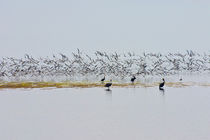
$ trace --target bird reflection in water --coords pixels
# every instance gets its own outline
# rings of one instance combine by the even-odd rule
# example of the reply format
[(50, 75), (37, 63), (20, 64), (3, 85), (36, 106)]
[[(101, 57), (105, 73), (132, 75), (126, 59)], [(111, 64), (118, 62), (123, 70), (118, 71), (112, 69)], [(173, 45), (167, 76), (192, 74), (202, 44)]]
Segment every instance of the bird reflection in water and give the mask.
[(105, 91), (106, 101), (109, 102), (107, 103), (112, 102), (112, 90), (110, 89), (105, 89)]
[(159, 90), (162, 94), (163, 96), (165, 93), (165, 89), (161, 88), (159, 88)]
[(111, 94), (112, 92), (112, 90), (110, 89), (105, 89), (105, 90), (107, 94)]

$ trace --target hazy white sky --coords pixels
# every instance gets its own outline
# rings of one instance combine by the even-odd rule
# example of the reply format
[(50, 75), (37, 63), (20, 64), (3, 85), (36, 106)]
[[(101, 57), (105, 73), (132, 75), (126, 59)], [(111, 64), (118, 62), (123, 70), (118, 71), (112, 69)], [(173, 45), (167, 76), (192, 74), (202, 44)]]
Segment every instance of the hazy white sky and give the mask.
[(77, 48), (86, 51), (104, 50), (125, 52), (130, 51), (140, 52), (144, 51), (155, 52), (183, 51), (187, 49), (190, 49), (202, 52), (210, 50), (210, 1), (206, 0), (120, 0), (32, 0), (1, 0), (0, 5), (0, 56), (22, 56), (26, 53), (36, 56), (45, 56), (60, 53), (69, 54)]

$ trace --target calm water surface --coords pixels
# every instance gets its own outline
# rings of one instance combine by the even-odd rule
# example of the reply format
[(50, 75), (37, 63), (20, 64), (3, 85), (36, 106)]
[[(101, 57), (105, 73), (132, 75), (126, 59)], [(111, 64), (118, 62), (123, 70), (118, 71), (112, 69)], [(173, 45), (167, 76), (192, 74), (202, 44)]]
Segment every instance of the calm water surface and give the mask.
[(0, 138), (3, 140), (56, 140), (60, 139), (65, 140), (129, 140), (200, 140), (210, 140), (210, 87), (165, 88), (165, 92), (158, 91), (158, 88), (152, 88), (112, 88), (112, 91), (106, 91), (102, 88), (86, 88), (82, 89), (78, 88), (56, 89), (7, 89), (0, 91)]

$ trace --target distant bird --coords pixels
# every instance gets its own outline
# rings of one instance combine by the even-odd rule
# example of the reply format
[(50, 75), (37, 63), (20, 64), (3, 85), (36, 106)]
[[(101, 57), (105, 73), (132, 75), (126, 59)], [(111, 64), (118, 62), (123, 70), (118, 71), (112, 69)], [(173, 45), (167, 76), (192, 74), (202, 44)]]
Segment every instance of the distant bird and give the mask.
[(182, 81), (182, 77), (178, 80), (181, 81)]
[(133, 84), (136, 78), (134, 75), (131, 79), (131, 81)]
[(105, 87), (108, 87), (108, 90), (110, 90), (110, 86), (112, 85), (112, 80), (110, 80), (110, 82), (105, 84), (104, 88)]
[(105, 75), (104, 78), (101, 79), (102, 84), (103, 83), (105, 79)]
[(159, 89), (162, 90), (163, 90), (163, 87), (165, 83), (164, 77), (163, 80), (162, 78), (163, 82), (159, 84)]

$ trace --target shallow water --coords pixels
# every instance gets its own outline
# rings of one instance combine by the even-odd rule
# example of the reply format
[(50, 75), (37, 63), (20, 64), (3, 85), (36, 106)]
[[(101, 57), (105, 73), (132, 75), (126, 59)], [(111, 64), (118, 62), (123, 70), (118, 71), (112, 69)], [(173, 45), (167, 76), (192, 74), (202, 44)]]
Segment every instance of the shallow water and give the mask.
[(126, 140), (130, 139), (135, 140), (194, 140), (210, 140), (210, 122), (210, 87), (203, 87), (196, 86), (192, 87), (185, 87), (181, 88), (169, 87), (165, 87), (165, 92), (159, 91), (156, 87), (144, 88), (114, 88), (110, 91), (107, 91), (103, 88), (65, 88), (19, 89), (6, 89), (0, 90), (0, 108), (1, 112), (0, 119), (0, 138), (4, 140), (59, 140), (57, 139), (67, 140), (71, 139), (78, 140), (108, 140), (106, 139), (114, 140), (118, 139), (122, 140)]

